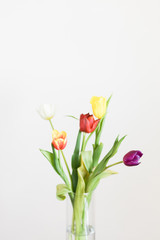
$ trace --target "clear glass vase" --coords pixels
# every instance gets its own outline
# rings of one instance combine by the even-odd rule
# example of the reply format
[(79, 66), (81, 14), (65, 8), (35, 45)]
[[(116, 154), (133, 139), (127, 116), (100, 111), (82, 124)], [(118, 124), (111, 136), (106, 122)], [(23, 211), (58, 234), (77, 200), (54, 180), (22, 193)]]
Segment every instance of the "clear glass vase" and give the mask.
[(87, 193), (80, 195), (76, 195), (78, 194), (71, 193), (67, 199), (67, 240), (95, 240), (94, 216), (94, 201), (93, 197), (94, 197), (92, 193)]

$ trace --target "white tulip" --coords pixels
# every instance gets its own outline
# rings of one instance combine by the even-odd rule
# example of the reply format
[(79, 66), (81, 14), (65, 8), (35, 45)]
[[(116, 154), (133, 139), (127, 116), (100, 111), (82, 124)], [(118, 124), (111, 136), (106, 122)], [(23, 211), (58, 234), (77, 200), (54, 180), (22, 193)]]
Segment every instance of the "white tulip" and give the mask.
[(37, 111), (41, 117), (45, 120), (49, 120), (52, 119), (55, 113), (55, 112), (54, 108), (52, 104), (44, 104), (40, 105), (40, 106), (37, 110)]

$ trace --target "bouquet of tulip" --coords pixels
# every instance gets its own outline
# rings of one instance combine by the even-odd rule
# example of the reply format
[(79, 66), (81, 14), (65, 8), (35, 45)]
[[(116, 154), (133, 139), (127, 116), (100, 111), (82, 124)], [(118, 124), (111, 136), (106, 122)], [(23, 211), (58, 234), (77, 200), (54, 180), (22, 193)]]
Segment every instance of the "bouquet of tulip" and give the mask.
[[(55, 171), (62, 179), (64, 183), (57, 185), (57, 198), (60, 200), (64, 200), (68, 194), (72, 204), (73, 208), (72, 233), (76, 232), (77, 237), (78, 236), (84, 233), (85, 214), (84, 201), (85, 194), (87, 194), (87, 203), (90, 204), (92, 193), (98, 185), (101, 179), (117, 173), (109, 169), (115, 165), (124, 164), (127, 166), (134, 166), (139, 164), (139, 161), (143, 154), (139, 151), (135, 150), (128, 152), (123, 158), (123, 160), (109, 165), (109, 162), (117, 152), (120, 145), (125, 138), (125, 136), (119, 139), (119, 135), (115, 140), (114, 144), (107, 154), (101, 159), (101, 155), (103, 147), (103, 143), (100, 140), (106, 117), (107, 110), (111, 97), (107, 99), (103, 97), (94, 97), (91, 98), (90, 104), (91, 103), (94, 116), (89, 114), (90, 113), (80, 115), (78, 133), (74, 150), (71, 159), (71, 170), (68, 165), (63, 150), (67, 144), (67, 135), (65, 131), (60, 132), (54, 128), (54, 126), (51, 121), (54, 115), (53, 109), (52, 105), (46, 104), (42, 105), (39, 109), (39, 113), (42, 118), (50, 122), (52, 129), (52, 142), (51, 144), (52, 152), (40, 149), (41, 152), (50, 163)], [(86, 150), (88, 142), (93, 134), (94, 136), (93, 150)], [(61, 162), (61, 157), (63, 158), (68, 174), (66, 174)]]

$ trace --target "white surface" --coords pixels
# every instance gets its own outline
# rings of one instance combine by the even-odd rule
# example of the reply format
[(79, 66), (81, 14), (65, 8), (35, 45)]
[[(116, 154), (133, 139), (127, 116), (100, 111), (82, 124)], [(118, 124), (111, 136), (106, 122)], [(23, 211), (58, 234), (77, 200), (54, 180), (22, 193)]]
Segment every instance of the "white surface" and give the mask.
[(96, 219), (97, 239), (122, 240), (160, 240), (160, 234), (159, 223), (160, 217), (160, 172), (159, 145), (160, 123), (160, 99), (159, 95), (160, 85), (160, 45), (160, 4), (159, 0), (147, 1), (142, 0), (132, 1), (123, 0), (101, 1), (50, 1), (36, 0), (21, 1), (1, 0), (0, 5), (0, 107), (1, 111), (0, 138), (1, 149), (0, 154), (0, 240), (40, 240), (65, 239), (65, 203), (56, 201), (55, 192), (55, 185), (62, 182), (54, 172), (49, 164), (39, 152), (37, 148), (50, 149), (51, 133), (49, 124), (40, 118), (35, 110), (39, 103), (56, 103), (57, 111), (54, 123), (55, 127), (67, 131), (68, 135), (68, 144), (65, 151), (69, 163), (78, 128), (78, 123), (72, 119), (64, 118), (65, 113), (77, 116), (81, 113), (91, 112), (89, 101), (92, 95), (108, 96), (113, 93), (108, 116), (102, 139), (105, 144), (103, 155), (110, 148), (117, 134), (129, 134), (114, 161), (121, 160), (123, 155), (131, 149), (141, 149), (144, 154), (141, 165), (134, 168), (128, 168), (124, 166), (114, 167), (120, 173), (103, 181), (97, 190)]

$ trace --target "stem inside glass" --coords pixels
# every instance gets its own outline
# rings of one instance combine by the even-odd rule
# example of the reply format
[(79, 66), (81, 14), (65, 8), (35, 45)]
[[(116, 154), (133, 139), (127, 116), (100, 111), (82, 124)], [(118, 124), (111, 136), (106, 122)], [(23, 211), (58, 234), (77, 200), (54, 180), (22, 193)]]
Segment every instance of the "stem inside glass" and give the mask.
[(68, 217), (67, 222), (67, 232), (68, 240), (94, 240), (95, 238), (95, 234), (93, 224), (94, 226), (94, 222), (93, 215), (94, 214), (93, 205), (92, 192), (91, 193), (87, 193), (80, 195), (78, 195), (74, 193), (72, 193), (72, 202), (70, 197), (67, 202), (67, 213)]

